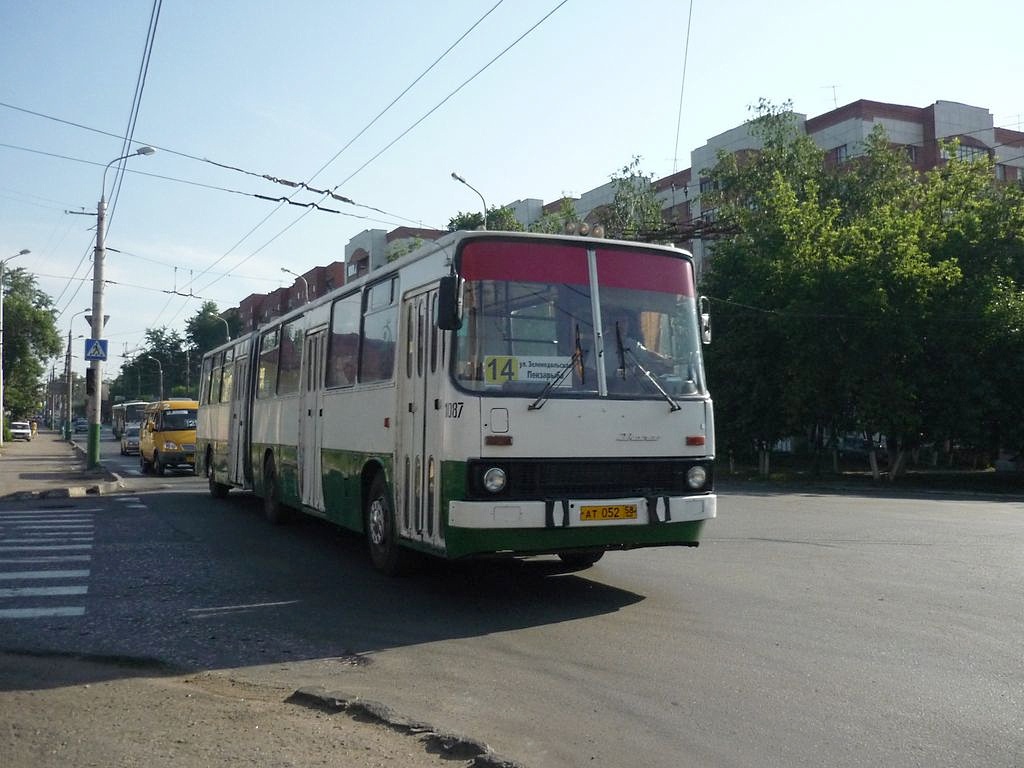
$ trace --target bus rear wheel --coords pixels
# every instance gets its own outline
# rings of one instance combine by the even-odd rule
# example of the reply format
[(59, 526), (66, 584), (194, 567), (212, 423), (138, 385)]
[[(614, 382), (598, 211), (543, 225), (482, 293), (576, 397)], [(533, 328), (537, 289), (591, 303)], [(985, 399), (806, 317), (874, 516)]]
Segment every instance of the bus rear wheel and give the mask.
[(206, 463), (209, 492), (212, 497), (216, 499), (221, 499), (226, 498), (230, 490), (230, 486), (221, 483), (216, 480), (215, 471), (213, 464), (212, 452), (208, 451), (206, 458)]
[(386, 484), (382, 475), (378, 474), (374, 479), (364, 503), (364, 522), (370, 557), (373, 565), (377, 570), (387, 575), (399, 575), (408, 571), (411, 564), (411, 553), (399, 545), (394, 511), (388, 496)]
[(279, 525), (285, 522), (287, 517), (286, 510), (279, 500), (279, 486), (275, 463), (273, 457), (268, 457), (264, 464), (264, 484), (263, 509), (265, 518), (273, 525)]

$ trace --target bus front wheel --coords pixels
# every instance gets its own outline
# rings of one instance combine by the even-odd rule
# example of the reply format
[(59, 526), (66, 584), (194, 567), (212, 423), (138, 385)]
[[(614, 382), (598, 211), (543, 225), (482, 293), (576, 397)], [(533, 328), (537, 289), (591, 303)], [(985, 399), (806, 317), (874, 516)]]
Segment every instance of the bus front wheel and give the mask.
[(600, 551), (582, 551), (564, 552), (558, 553), (558, 556), (563, 563), (571, 568), (580, 569), (587, 568), (597, 563), (603, 556), (604, 552)]
[(383, 476), (379, 473), (371, 484), (369, 493), (365, 501), (364, 519), (369, 552), (374, 568), (388, 575), (399, 575), (407, 571), (410, 565), (411, 553), (398, 544), (395, 515), (390, 502)]

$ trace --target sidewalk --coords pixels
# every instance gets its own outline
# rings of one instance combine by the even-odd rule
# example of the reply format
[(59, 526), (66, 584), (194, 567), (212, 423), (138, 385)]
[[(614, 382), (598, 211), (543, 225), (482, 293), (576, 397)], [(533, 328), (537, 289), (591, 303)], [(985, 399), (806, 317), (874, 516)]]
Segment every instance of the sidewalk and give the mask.
[(112, 492), (120, 487), (120, 478), (102, 467), (92, 470), (86, 470), (86, 454), (81, 446), (63, 440), (59, 432), (41, 429), (33, 441), (5, 442), (0, 452), (0, 500), (73, 497)]

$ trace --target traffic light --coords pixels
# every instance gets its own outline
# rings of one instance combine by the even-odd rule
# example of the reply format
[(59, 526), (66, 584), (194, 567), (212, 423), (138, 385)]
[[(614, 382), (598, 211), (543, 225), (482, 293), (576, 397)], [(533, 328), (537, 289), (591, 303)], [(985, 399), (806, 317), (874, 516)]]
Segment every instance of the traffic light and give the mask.
[(95, 394), (95, 370), (91, 367), (86, 369), (86, 395), (89, 396)]

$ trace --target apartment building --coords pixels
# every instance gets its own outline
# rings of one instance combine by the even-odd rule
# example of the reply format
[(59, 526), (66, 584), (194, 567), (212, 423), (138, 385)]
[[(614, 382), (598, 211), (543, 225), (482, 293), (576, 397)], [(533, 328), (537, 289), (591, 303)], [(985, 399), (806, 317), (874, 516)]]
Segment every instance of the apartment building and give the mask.
[[(944, 162), (942, 143), (957, 139), (959, 157), (968, 159), (985, 154), (994, 160), (997, 180), (1024, 183), (1024, 132), (995, 125), (993, 116), (986, 108), (940, 100), (924, 108), (866, 100), (859, 100), (812, 118), (795, 112), (796, 128), (812, 138), (825, 153), (825, 163), (840, 164), (863, 153), (865, 141), (878, 124), (884, 127), (891, 142), (904, 148), (914, 167), (923, 172)], [(716, 164), (719, 152), (736, 153), (761, 150), (761, 142), (746, 122), (722, 132), (691, 152), (691, 167), (652, 182), (666, 221), (678, 225), (683, 231), (702, 221), (707, 213), (700, 205), (708, 186), (708, 172)], [(310, 297), (381, 266), (392, 256), (422, 241), (436, 239), (443, 231), (399, 227), (393, 231), (367, 230), (352, 238), (345, 248), (344, 268), (337, 263), (306, 272)], [(240, 307), (244, 324), (248, 329), (303, 302), (304, 285), (298, 280), (290, 287), (269, 294), (248, 296)], [(614, 200), (614, 182), (609, 182), (570, 199), (581, 219), (595, 224), (600, 209)], [(545, 204), (542, 199), (528, 198), (507, 204), (524, 228), (546, 214), (558, 212), (564, 202), (562, 198)], [(707, 244), (697, 237), (677, 243), (694, 253), (699, 277), (709, 256)]]

